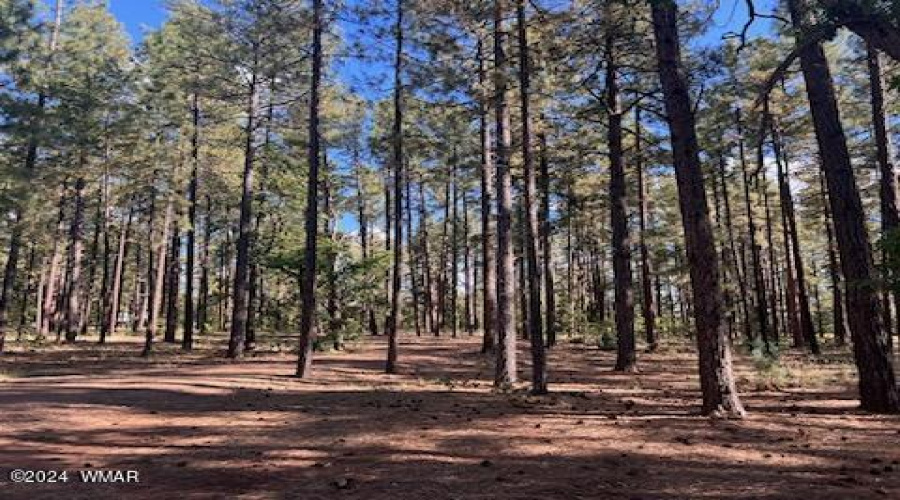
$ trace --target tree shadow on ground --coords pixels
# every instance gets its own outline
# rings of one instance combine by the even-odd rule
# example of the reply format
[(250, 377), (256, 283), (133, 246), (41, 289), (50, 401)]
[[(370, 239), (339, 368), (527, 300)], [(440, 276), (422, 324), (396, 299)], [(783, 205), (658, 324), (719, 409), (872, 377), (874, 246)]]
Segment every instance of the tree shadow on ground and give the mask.
[(633, 376), (611, 373), (612, 354), (558, 349), (552, 353), (559, 377), (550, 396), (534, 397), (520, 391), (497, 393), (489, 387), (489, 362), (476, 354), (476, 341), (404, 341), (403, 375), (382, 375), (382, 343), (352, 352), (317, 357), (313, 379), (300, 381), (289, 376), (294, 358), (269, 353), (235, 364), (194, 358), (185, 364), (125, 366), (95, 374), (90, 360), (76, 357), (70, 368), (83, 375), (17, 379), (0, 383), (0, 408), (4, 409), (0, 438), (0, 463), (5, 468), (69, 469), (104, 468), (141, 470), (140, 485), (2, 485), (2, 498), (63, 499), (255, 498), (463, 499), (611, 498), (836, 499), (887, 498), (900, 488), (900, 465), (898, 418), (863, 415), (853, 411), (851, 394), (835, 389), (796, 393), (762, 392), (743, 395), (752, 416), (744, 421), (717, 421), (697, 416), (696, 381), (686, 378), (695, 362), (681, 354), (659, 354), (642, 358), (643, 372)]

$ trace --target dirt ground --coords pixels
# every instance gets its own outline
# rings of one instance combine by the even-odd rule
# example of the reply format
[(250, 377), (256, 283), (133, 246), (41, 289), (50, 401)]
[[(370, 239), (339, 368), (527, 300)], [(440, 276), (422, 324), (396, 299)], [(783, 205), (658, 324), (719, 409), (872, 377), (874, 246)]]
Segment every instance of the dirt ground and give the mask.
[[(402, 339), (401, 348), (402, 374), (382, 375), (384, 343), (370, 340), (348, 352), (318, 355), (313, 379), (292, 379), (295, 357), (285, 352), (259, 352), (236, 364), (220, 358), (218, 346), (186, 355), (163, 345), (152, 359), (137, 358), (138, 344), (126, 340), (100, 349), (92, 343), (34, 349), (17, 346), (0, 363), (0, 498), (7, 499), (341, 499), (777, 499), (900, 499), (900, 417), (868, 416), (855, 410), (852, 369), (845, 363), (829, 358), (813, 366), (794, 357), (785, 362), (791, 372), (764, 376), (741, 358), (739, 380), (750, 416), (742, 421), (719, 421), (697, 416), (698, 398), (694, 356), (686, 349), (667, 348), (659, 354), (642, 355), (640, 374), (612, 374), (614, 353), (576, 346), (562, 346), (551, 354), (552, 395), (536, 399), (523, 391), (503, 394), (491, 391), (490, 367), (479, 354), (476, 339)], [(78, 470), (137, 470), (139, 484), (83, 484)], [(12, 469), (69, 471), (69, 483), (13, 484), (8, 477)], [(522, 375), (527, 379), (527, 354), (522, 344)]]

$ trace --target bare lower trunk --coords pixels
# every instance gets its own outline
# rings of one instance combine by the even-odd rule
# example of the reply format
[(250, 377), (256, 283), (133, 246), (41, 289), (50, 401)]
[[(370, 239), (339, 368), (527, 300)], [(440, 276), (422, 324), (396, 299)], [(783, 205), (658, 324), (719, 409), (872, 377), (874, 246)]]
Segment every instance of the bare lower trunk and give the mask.
[(209, 194), (206, 198), (206, 214), (204, 218), (204, 233), (200, 263), (201, 271), (197, 312), (197, 329), (200, 334), (206, 334), (208, 329), (209, 319), (209, 301), (210, 269), (212, 265), (210, 253), (211, 243), (213, 231), (211, 216), (212, 208)]
[(451, 223), (451, 231), (448, 251), (450, 258), (450, 303), (451, 325), (451, 334), (453, 338), (457, 338), (459, 329), (458, 310), (459, 269), (458, 248), (458, 193), (459, 189), (456, 177), (457, 176), (456, 153), (454, 150), (451, 169), (451, 215), (450, 219)]
[(305, 234), (304, 266), (301, 281), (301, 305), (299, 354), (296, 375), (301, 378), (309, 374), (312, 361), (312, 351), (316, 336), (316, 275), (318, 224), (318, 194), (320, 159), (321, 154), (319, 124), (319, 98), (322, 63), (322, 53), (323, 9), (322, 0), (313, 0), (313, 34), (311, 84), (310, 91), (308, 133), (308, 163), (309, 169), (306, 187)]
[(635, 149), (636, 171), (638, 183), (639, 209), (639, 240), (642, 286), (642, 313), (648, 352), (657, 350), (658, 344), (655, 321), (654, 300), (651, 277), (653, 272), (647, 242), (647, 220), (649, 208), (647, 190), (645, 181), (641, 129), (641, 118), (640, 107), (635, 106), (635, 138), (636, 142)]
[(182, 347), (185, 350), (191, 350), (193, 346), (196, 321), (195, 314), (195, 297), (194, 290), (196, 251), (196, 232), (198, 220), (197, 215), (199, 181), (200, 143), (200, 110), (199, 95), (195, 92), (192, 97), (192, 121), (191, 154), (192, 159), (190, 180), (187, 192), (188, 212), (188, 225), (186, 229), (186, 248), (185, 289)]
[[(369, 227), (369, 218), (362, 173), (362, 165), (358, 156), (360, 152), (354, 151), (354, 170), (356, 179), (358, 220), (360, 228), (360, 240), (363, 260), (368, 260), (370, 256)], [(364, 316), (363, 320), (368, 326), (370, 334), (374, 336), (378, 336), (378, 326), (374, 309), (370, 303), (366, 303), (364, 310)]]
[[(895, 236), (900, 225), (900, 213), (898, 213), (897, 190), (897, 176), (894, 166), (894, 159), (890, 137), (887, 131), (887, 127), (884, 106), (884, 94), (882, 73), (879, 54), (870, 42), (866, 45), (871, 95), (872, 119), (875, 134), (876, 156), (879, 169), (880, 207), (883, 237)], [(893, 350), (893, 330), (890, 326), (890, 305), (892, 300), (897, 307), (897, 314), (900, 314), (900, 296), (895, 287), (893, 292), (885, 293), (884, 309), (886, 331), (889, 349)], [(898, 279), (892, 273), (888, 276), (893, 282)], [(897, 318), (896, 325), (900, 329), (900, 318)], [(885, 253), (885, 257), (892, 257)]]
[[(156, 247), (148, 260), (149, 268), (149, 294), (148, 303), (149, 311), (146, 330), (143, 356), (150, 356), (159, 323), (159, 318), (161, 311), (167, 260), (167, 244), (169, 240), (169, 230), (172, 223), (174, 208), (173, 200), (169, 198), (166, 204), (165, 217), (159, 232), (158, 242), (152, 243)], [(156, 263), (152, 262), (155, 256)], [(151, 243), (153, 233), (151, 230)]]
[(502, 388), (510, 386), (517, 381), (515, 320), (514, 316), (515, 284), (515, 271), (513, 249), (511, 237), (512, 187), (509, 160), (511, 144), (510, 117), (507, 102), (507, 83), (505, 74), (507, 67), (506, 49), (505, 0), (494, 0), (494, 109), (496, 117), (496, 147), (497, 230), (497, 314), (496, 331), (498, 348), (495, 369), (495, 386)]
[(66, 197), (65, 190), (62, 190), (60, 196), (57, 221), (55, 229), (52, 254), (48, 269), (42, 309), (41, 320), (39, 327), (39, 338), (45, 338), (49, 335), (52, 328), (53, 314), (56, 308), (58, 290), (59, 270), (63, 256), (63, 246), (60, 241), (64, 230)]
[(128, 241), (134, 211), (133, 207), (129, 209), (128, 215), (122, 226), (119, 238), (118, 253), (117, 251), (116, 260), (111, 280), (112, 287), (106, 300), (108, 305), (104, 308), (105, 318), (102, 323), (99, 343), (105, 343), (107, 337), (115, 332), (117, 326), (123, 286), (124, 267), (127, 255)]
[(232, 292), (232, 308), (229, 343), (227, 354), (228, 358), (240, 358), (245, 350), (246, 328), (249, 312), (250, 262), (253, 240), (252, 213), (253, 209), (254, 169), (256, 149), (255, 139), (256, 133), (256, 115), (258, 95), (258, 78), (256, 60), (251, 71), (249, 88), (246, 106), (246, 117), (247, 121), (244, 132), (244, 163), (236, 253), (236, 261)]
[[(741, 112), (738, 108), (736, 119), (738, 134), (739, 162), (743, 179), (743, 188), (745, 211), (748, 223), (747, 241), (750, 248), (753, 278), (756, 313), (756, 319), (759, 329), (759, 333), (765, 349), (768, 353), (770, 348), (768, 313), (768, 304), (766, 298), (766, 292), (761, 259), (761, 249), (757, 239), (757, 227), (750, 196), (751, 188), (751, 180), (749, 174), (745, 151), (745, 140)], [(758, 149), (758, 160), (757, 169), (762, 170), (763, 153), (762, 142)]]
[(732, 214), (730, 196), (728, 188), (728, 180), (726, 176), (726, 165), (724, 157), (720, 157), (720, 162), (718, 172), (723, 194), (724, 216), (724, 222), (728, 236), (729, 258), (726, 264), (730, 264), (732, 274), (738, 285), (738, 298), (741, 308), (741, 322), (744, 338), (749, 339), (751, 335), (750, 312), (746, 278), (747, 273), (746, 264), (739, 253), (735, 235)]
[[(804, 49), (800, 55), (801, 68), (804, 75), (821, 161), (827, 184), (841, 263), (847, 283), (847, 312), (859, 377), (859, 389), (862, 409), (876, 412), (900, 412), (900, 399), (881, 315), (881, 305), (877, 290), (871, 285), (875, 276), (873, 257), (865, 225), (865, 215), (853, 171), (834, 90), (833, 82), (828, 63), (821, 45), (815, 44)], [(799, 33), (809, 25), (806, 0), (788, 0), (794, 27)]]
[(608, 125), (607, 140), (609, 147), (610, 175), (610, 222), (612, 230), (612, 241), (615, 299), (615, 319), (617, 339), (617, 356), (615, 370), (627, 372), (637, 371), (637, 364), (634, 323), (633, 282), (631, 263), (631, 238), (628, 226), (628, 213), (622, 130), (622, 114), (619, 96), (615, 41), (614, 35), (608, 34), (606, 42), (606, 105), (608, 113)]
[(787, 234), (791, 240), (792, 259), (796, 276), (797, 303), (799, 316), (800, 337), (813, 354), (820, 354), (821, 352), (812, 319), (809, 302), (804, 264), (800, 248), (799, 235), (789, 179), (788, 162), (782, 147), (782, 141), (777, 130), (773, 128), (775, 155), (779, 173), (779, 182), (782, 201), (782, 208), (787, 226)]
[(438, 320), (436, 311), (435, 290), (429, 239), (429, 222), (426, 203), (424, 182), (420, 181), (418, 188), (420, 229), (422, 242), (422, 247), (424, 275), (425, 313), (429, 331), (436, 336), (439, 332)]
[(73, 218), (70, 226), (69, 239), (69, 249), (67, 259), (67, 276), (64, 288), (65, 303), (64, 310), (65, 315), (63, 328), (65, 332), (66, 341), (71, 342), (75, 341), (79, 332), (80, 320), (80, 289), (82, 285), (81, 273), (84, 233), (84, 190), (87, 182), (82, 178), (75, 180)]
[(181, 239), (180, 233), (177, 228), (174, 228), (168, 251), (167, 268), (166, 291), (165, 295), (166, 301), (166, 316), (164, 336), (164, 341), (168, 343), (175, 343), (178, 317), (178, 307), (179, 299)]
[(678, 189), (694, 298), (696, 302), (695, 317), (700, 364), (700, 377), (703, 400), (703, 414), (720, 414), (733, 417), (743, 417), (744, 409), (738, 396), (732, 371), (731, 353), (722, 308), (722, 295), (719, 279), (718, 263), (706, 199), (703, 175), (701, 168), (694, 116), (686, 78), (682, 66), (677, 23), (677, 6), (674, 0), (658, 0), (651, 3), (659, 71), (665, 98), (666, 115), (669, 122)]
[[(483, 286), (482, 290), (483, 300), (483, 317), (482, 322), (484, 330), (482, 348), (482, 353), (489, 353), (494, 351), (496, 344), (496, 300), (497, 284), (496, 280), (497, 262), (494, 253), (495, 243), (493, 230), (495, 223), (493, 212), (494, 180), (494, 165), (491, 150), (491, 137), (488, 114), (487, 95), (483, 95), (479, 103), (479, 117), (481, 164), (480, 178), (481, 196), (481, 225), (482, 235), (481, 240), (482, 260), (484, 269), (482, 274)], [(479, 43), (478, 52), (478, 64), (479, 82), (482, 87), (487, 88), (483, 43)]]
[(552, 261), (553, 252), (551, 244), (550, 179), (547, 138), (545, 132), (541, 131), (538, 135), (540, 146), (539, 188), (541, 195), (541, 203), (539, 215), (541, 245), (543, 268), (544, 303), (546, 338), (546, 345), (551, 348), (557, 343), (557, 334), (556, 297)]
[(525, 191), (524, 203), (525, 219), (524, 251), (529, 273), (527, 281), (531, 349), (532, 375), (532, 394), (547, 394), (547, 369), (541, 300), (542, 274), (540, 243), (539, 203), (531, 140), (530, 93), (530, 75), (531, 71), (525, 12), (525, 0), (517, 0), (517, 13), (518, 41), (520, 56), (519, 74), (522, 122), (521, 133)]
[(394, 88), (393, 104), (394, 110), (392, 133), (394, 178), (394, 228), (393, 268), (391, 290), (391, 302), (386, 334), (388, 338), (388, 349), (385, 367), (385, 373), (392, 374), (397, 372), (398, 344), (398, 329), (400, 321), (400, 300), (403, 247), (403, 227), (402, 223), (403, 203), (404, 162), (403, 155), (403, 94), (402, 81), (403, 59), (403, 0), (397, 0), (396, 6)]
[(823, 222), (825, 227), (827, 240), (826, 239), (829, 264), (829, 275), (832, 287), (832, 315), (834, 326), (835, 345), (842, 346), (846, 344), (848, 327), (846, 321), (841, 271), (834, 240), (833, 224), (828, 201), (828, 194), (824, 174), (820, 171), (818, 175), (823, 206)]

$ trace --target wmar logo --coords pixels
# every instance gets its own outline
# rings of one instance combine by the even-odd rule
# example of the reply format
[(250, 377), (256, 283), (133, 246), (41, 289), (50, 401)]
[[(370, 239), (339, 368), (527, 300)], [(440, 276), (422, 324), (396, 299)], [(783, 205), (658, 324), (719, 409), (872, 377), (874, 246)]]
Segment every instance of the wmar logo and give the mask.
[(135, 470), (86, 470), (80, 472), (81, 481), (84, 483), (139, 483), (139, 471)]

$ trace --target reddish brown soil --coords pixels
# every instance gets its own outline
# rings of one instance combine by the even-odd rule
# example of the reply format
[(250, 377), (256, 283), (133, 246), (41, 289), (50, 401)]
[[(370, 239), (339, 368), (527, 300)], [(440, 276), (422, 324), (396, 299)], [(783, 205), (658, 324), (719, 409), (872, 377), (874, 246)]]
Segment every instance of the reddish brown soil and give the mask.
[[(717, 421), (698, 416), (695, 364), (691, 353), (674, 350), (642, 357), (640, 374), (613, 374), (613, 354), (574, 346), (562, 346), (551, 354), (554, 395), (541, 398), (491, 392), (489, 370), (473, 340), (409, 339), (402, 343), (402, 375), (382, 375), (383, 343), (374, 340), (351, 352), (318, 356), (314, 377), (305, 382), (292, 378), (294, 357), (285, 353), (258, 353), (238, 363), (226, 362), (209, 349), (187, 356), (165, 347), (149, 361), (135, 357), (136, 344), (125, 342), (100, 349), (90, 343), (28, 351), (18, 347), (0, 362), (0, 499), (170, 499), (229, 498), (252, 499), (663, 499), (841, 499), (900, 498), (900, 418), (857, 413), (846, 364), (828, 364), (802, 375), (813, 388), (759, 390), (746, 360), (741, 362), (742, 387), (750, 416), (744, 421)], [(71, 473), (85, 468), (139, 470), (140, 484), (84, 485)], [(10, 484), (7, 472), (14, 468), (71, 471), (69, 484)]]

